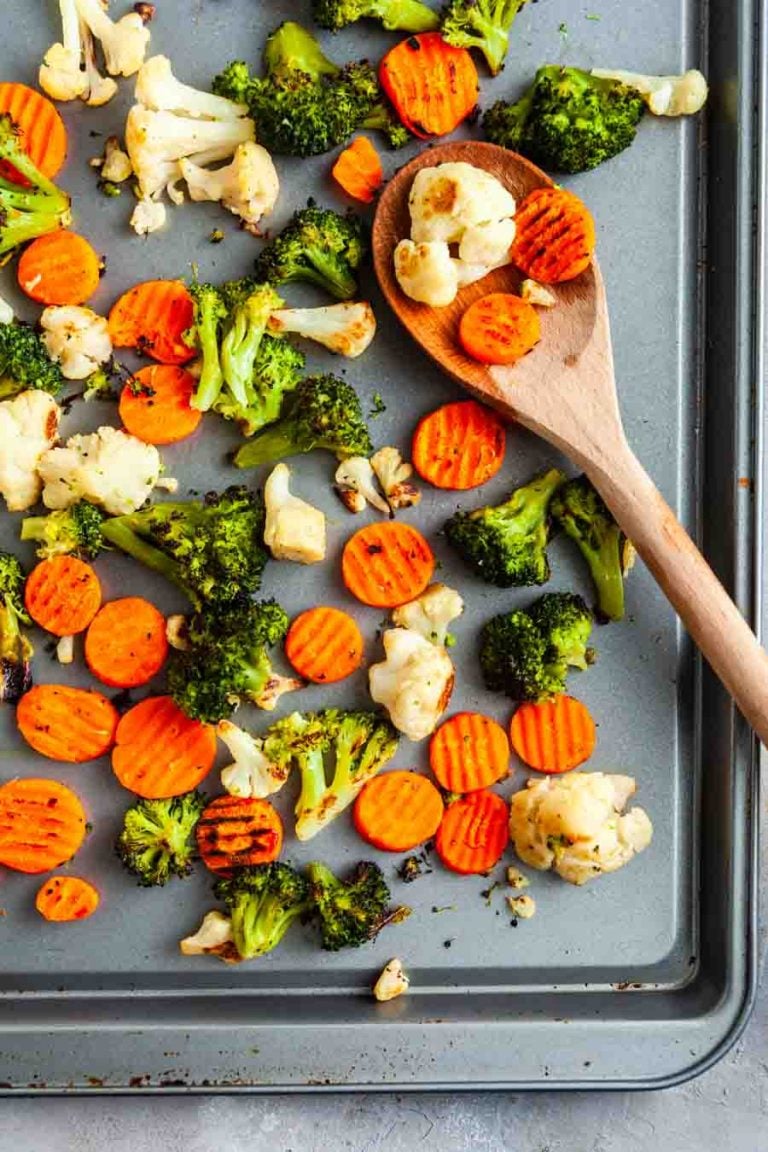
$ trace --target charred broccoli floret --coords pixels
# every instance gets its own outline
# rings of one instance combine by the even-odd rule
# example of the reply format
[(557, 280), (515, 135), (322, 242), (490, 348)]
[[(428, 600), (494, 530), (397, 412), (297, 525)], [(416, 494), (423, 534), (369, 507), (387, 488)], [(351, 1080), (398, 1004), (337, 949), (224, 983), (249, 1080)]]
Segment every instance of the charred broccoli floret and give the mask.
[(205, 412), (211, 408), (219, 395), (223, 385), (223, 375), (220, 350), (221, 328), (228, 314), (228, 309), (218, 288), (211, 284), (195, 282), (188, 286), (194, 303), (194, 324), (185, 334), (185, 341), (192, 347), (196, 347), (201, 354), (201, 372), (191, 402), (192, 407)]
[(210, 493), (202, 500), (156, 504), (127, 515), (108, 519), (103, 522), (102, 534), (110, 543), (164, 576), (182, 590), (196, 608), (209, 604), (226, 604), (258, 589), (268, 555), (263, 546), (265, 512), (262, 498), (242, 487), (232, 486), (220, 494)]
[(588, 565), (597, 593), (597, 619), (610, 620), (621, 620), (624, 615), (623, 547), (624, 539), (622, 532), (599, 494), (585, 475), (565, 483), (554, 497), (551, 506), (552, 516), (570, 538), (575, 542)]
[(75, 554), (86, 559), (92, 559), (106, 547), (101, 528), (106, 517), (100, 508), (86, 501), (81, 501), (66, 509), (52, 512), (44, 516), (28, 517), (21, 522), (20, 537), (21, 541), (34, 541), (38, 543), (37, 554), (40, 558), (47, 559), (58, 555)]
[(247, 383), (244, 404), (239, 404), (228, 388), (224, 387), (214, 405), (214, 410), (224, 417), (239, 424), (244, 435), (249, 436), (279, 418), (284, 399), (299, 383), (305, 364), (305, 354), (286, 339), (266, 333), (260, 343), (251, 380)]
[(5, 552), (0, 552), (0, 702), (15, 704), (32, 685), (31, 668), (32, 646), (21, 628), (31, 624), (24, 605), (25, 576), (17, 557)]
[[(55, 396), (61, 391), (64, 381), (59, 365), (50, 358), (40, 335), (30, 325), (14, 321), (0, 324), (0, 401), (11, 398), (23, 391), (32, 389), (41, 390)], [(2, 179), (0, 179), (0, 238), (2, 235)]]
[(226, 904), (229, 911), (234, 944), (241, 959), (249, 959), (269, 953), (280, 943), (293, 922), (310, 911), (309, 885), (302, 875), (288, 864), (279, 861), (264, 865), (252, 866), (240, 869), (230, 878), (218, 880), (214, 888), (217, 898)]
[(497, 75), (503, 67), (508, 48), (510, 31), (516, 15), (528, 0), (450, 0), (443, 9), (441, 23), (441, 34), (448, 43), (456, 47), (479, 50), (485, 58), (492, 75)]
[(390, 907), (390, 892), (380, 868), (373, 862), (358, 862), (347, 882), (339, 880), (327, 866), (319, 862), (311, 862), (307, 868), (312, 904), (319, 920), (323, 949), (337, 951), (346, 947), (358, 947), (374, 939), (385, 925), (399, 923), (408, 917), (411, 910), (405, 906)]
[(353, 297), (358, 289), (356, 273), (366, 252), (361, 219), (351, 212), (343, 215), (330, 209), (322, 208), (311, 202), (305, 208), (296, 212), (286, 227), (265, 246), (256, 261), (256, 274), (259, 279), (272, 284), (280, 284), (296, 281), (306, 281), (323, 289), (337, 299), (344, 300)]
[(445, 524), (445, 533), (449, 542), (482, 578), (498, 587), (541, 585), (549, 579), (550, 569), (546, 551), (550, 533), (550, 500), (565, 479), (563, 472), (553, 469), (514, 491), (508, 500), (499, 506), (480, 508), (470, 513), (458, 512)]
[(220, 349), (220, 360), (224, 384), (234, 402), (243, 407), (247, 407), (257, 359), (261, 343), (265, 335), (270, 314), (282, 306), (283, 301), (270, 285), (255, 283), (247, 279), (225, 283), (221, 293), (228, 310), (228, 318)]
[(528, 609), (529, 615), (545, 639), (547, 646), (545, 661), (551, 672), (561, 677), (564, 685), (568, 669), (572, 666), (584, 671), (595, 659), (595, 651), (588, 646), (594, 619), (584, 600), (578, 595), (571, 593), (550, 593), (542, 596)]
[(140, 886), (162, 886), (173, 876), (184, 877), (190, 874), (196, 849), (194, 831), (206, 804), (206, 798), (198, 792), (193, 792), (169, 799), (140, 799), (125, 812), (123, 827), (116, 841), (116, 852), (124, 866), (137, 877)]
[(7, 113), (0, 116), (0, 159), (26, 180), (26, 187), (0, 175), (0, 256), (24, 243), (67, 226), (71, 222), (70, 197), (41, 173), (23, 149), (21, 143), (22, 132)]
[(402, 31), (414, 34), (436, 30), (440, 22), (437, 13), (418, 0), (312, 0), (312, 13), (314, 20), (319, 26), (332, 31), (337, 31), (364, 18), (376, 19), (388, 31)]
[(498, 101), (488, 109), (483, 118), (483, 129), (489, 141), (521, 153), (547, 170), (564, 173), (579, 173), (589, 170), (610, 159), (631, 145), (646, 107), (642, 97), (638, 92), (615, 80), (601, 79), (577, 68), (548, 65), (539, 69), (531, 87), (516, 104)]
[(369, 456), (373, 450), (358, 396), (350, 384), (330, 374), (307, 377), (286, 397), (277, 422), (259, 432), (235, 453), (234, 462), (239, 468), (248, 468), (319, 449), (330, 451), (340, 460), (355, 456)]

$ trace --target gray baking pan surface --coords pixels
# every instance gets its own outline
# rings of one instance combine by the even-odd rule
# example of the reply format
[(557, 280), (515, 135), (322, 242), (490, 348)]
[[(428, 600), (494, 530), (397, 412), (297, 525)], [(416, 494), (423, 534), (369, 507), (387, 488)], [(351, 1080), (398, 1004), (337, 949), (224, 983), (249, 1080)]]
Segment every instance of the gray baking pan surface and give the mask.
[[(308, 846), (288, 838), (286, 855), (297, 863), (320, 856), (339, 869), (371, 855), (384, 866), (397, 899), (413, 905), (413, 917), (358, 952), (322, 953), (311, 931), (294, 930), (275, 954), (237, 968), (179, 954), (178, 943), (214, 904), (206, 871), (157, 891), (136, 888), (113, 856), (112, 844), (130, 797), (116, 783), (106, 760), (74, 768), (41, 760), (21, 744), (8, 708), (0, 719), (0, 778), (45, 773), (72, 785), (86, 804), (94, 828), (71, 869), (96, 881), (104, 896), (97, 916), (73, 927), (43, 924), (32, 907), (38, 878), (4, 874), (0, 931), (0, 1081), (6, 1090), (229, 1090), (382, 1087), (649, 1086), (680, 1079), (715, 1058), (743, 1024), (751, 1000), (755, 770), (751, 737), (696, 661), (664, 598), (640, 564), (628, 582), (628, 618), (595, 634), (598, 664), (571, 684), (599, 721), (598, 746), (590, 768), (631, 773), (656, 829), (652, 847), (622, 872), (579, 890), (545, 874), (534, 878), (537, 917), (512, 927), (501, 890), (484, 899), (488, 879), (456, 877), (439, 867), (407, 887), (395, 879), (395, 859), (362, 846), (345, 816)], [(521, 12), (506, 72), (483, 90), (483, 101), (517, 93), (538, 65), (548, 60), (669, 72), (700, 64), (714, 82), (709, 124), (644, 122), (632, 149), (596, 172), (568, 182), (588, 202), (598, 222), (600, 260), (608, 287), (621, 400), (629, 437), (662, 490), (704, 545), (749, 616), (756, 577), (756, 498), (751, 495), (756, 332), (751, 317), (759, 268), (750, 229), (756, 175), (753, 152), (757, 6), (690, 0), (597, 1), (594, 5), (550, 0)], [(118, 294), (142, 278), (188, 275), (193, 264), (205, 280), (247, 273), (260, 244), (214, 207), (170, 208), (168, 230), (142, 241), (128, 230), (131, 197), (103, 198), (88, 163), (109, 133), (120, 133), (133, 88), (129, 80), (114, 103), (98, 111), (65, 105), (71, 152), (60, 181), (74, 194), (76, 225), (107, 258), (107, 271), (93, 306), (105, 312)], [(456, 625), (457, 686), (450, 710), (479, 709), (507, 722), (510, 706), (482, 689), (474, 654), (478, 630), (492, 613), (533, 599), (531, 591), (496, 591), (470, 577), (446, 548), (439, 530), (452, 510), (498, 499), (544, 465), (565, 464), (550, 448), (511, 427), (504, 469), (486, 488), (462, 496), (425, 488), (421, 506), (404, 514), (433, 541), (442, 580), (461, 589), (468, 608)], [(179, 78), (202, 87), (232, 57), (257, 61), (265, 35), (284, 17), (309, 20), (308, 3), (249, 3), (245, 0), (159, 0), (151, 51), (169, 54)], [(376, 443), (407, 446), (419, 416), (460, 394), (426, 359), (387, 313), (369, 273), (363, 287), (379, 315), (379, 334), (363, 360), (345, 363), (313, 352), (313, 367), (345, 371), (370, 411), (379, 392), (387, 410), (370, 421)], [(341, 588), (337, 565), (344, 540), (368, 515), (353, 520), (331, 493), (333, 461), (320, 453), (294, 460), (295, 489), (324, 508), (329, 520), (329, 560), (320, 568), (270, 564), (263, 587), (292, 613), (322, 601), (346, 607), (362, 625), (369, 659), (378, 659), (381, 613), (355, 604)], [(234, 433), (211, 417), (200, 434), (162, 454), (183, 495), (243, 479), (224, 462)], [(39, 58), (59, 33), (53, 2), (26, 5), (0, 46), (0, 77), (34, 83)], [(329, 156), (307, 162), (277, 159), (283, 192), (270, 226), (278, 227), (311, 195), (339, 206), (329, 181)], [(107, 598), (140, 591), (167, 611), (184, 607), (165, 584), (113, 555), (97, 561)], [(402, 958), (412, 979), (410, 995), (380, 1007), (370, 997), (371, 980), (393, 954)], [(379, 57), (394, 38), (363, 25), (327, 41), (337, 58)], [(309, 690), (285, 706), (360, 705), (367, 699), (363, 673), (331, 690)], [(583, 569), (563, 541), (553, 543), (551, 587), (590, 592)], [(118, 421), (110, 405), (77, 403), (64, 423), (64, 433)], [(88, 683), (81, 661), (67, 671), (49, 659), (41, 636), (34, 668), (38, 680)], [(426, 747), (403, 741), (395, 765), (426, 769)], [(14, 521), (2, 514), (0, 545), (14, 545)], [(519, 765), (499, 790), (504, 796), (525, 783)], [(259, 730), (265, 715), (243, 709), (238, 718)], [(0, 275), (0, 292), (13, 296), (13, 269)], [(384, 156), (388, 174), (412, 153)], [(285, 815), (294, 799), (291, 785), (278, 800)], [(227, 234), (217, 247), (208, 241), (214, 226)]]

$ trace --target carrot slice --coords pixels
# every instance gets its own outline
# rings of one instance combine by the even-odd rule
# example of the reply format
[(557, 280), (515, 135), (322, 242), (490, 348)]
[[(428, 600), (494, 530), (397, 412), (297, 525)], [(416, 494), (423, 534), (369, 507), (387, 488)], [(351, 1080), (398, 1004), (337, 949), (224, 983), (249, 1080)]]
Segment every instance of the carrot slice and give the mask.
[(332, 169), (332, 176), (344, 191), (351, 197), (364, 203), (371, 203), (383, 182), (383, 170), (379, 154), (368, 137), (358, 136), (340, 153)]
[(154, 605), (139, 597), (127, 597), (106, 603), (95, 616), (88, 629), (85, 640), (85, 658), (91, 673), (104, 683), (113, 687), (130, 688), (145, 684), (161, 670), (168, 653), (165, 618)]
[(49, 871), (71, 859), (80, 847), (86, 832), (86, 814), (77, 795), (58, 781), (39, 778), (18, 778), (0, 786), (0, 864), (17, 871), (33, 874)]
[(303, 612), (292, 621), (285, 642), (285, 653), (292, 666), (301, 677), (315, 683), (334, 683), (347, 677), (360, 666), (363, 655), (363, 639), (357, 624), (347, 613), (332, 607), (320, 606)]
[(513, 263), (528, 276), (542, 283), (558, 283), (574, 279), (590, 265), (594, 253), (596, 241), (594, 221), (585, 204), (575, 194), (560, 188), (544, 187), (532, 191), (518, 207), (515, 217), (516, 233), (510, 252)]
[(149, 697), (135, 705), (122, 716), (117, 727), (112, 759), (113, 771), (122, 786), (145, 799), (159, 799), (177, 796), (196, 789), (212, 768), (216, 754), (216, 736), (214, 728), (188, 718), (177, 706), (170, 696)]
[[(24, 150), (42, 174), (49, 178), (55, 177), (64, 164), (67, 152), (67, 133), (63, 120), (53, 104), (38, 91), (23, 84), (14, 82), (1, 82), (0, 87), (0, 113), (8, 113), (21, 132), (21, 140)], [(0, 161), (0, 176), (21, 183), (27, 183), (7, 161)]]
[(192, 326), (194, 315), (193, 301), (182, 281), (175, 280), (154, 280), (138, 284), (121, 296), (112, 309), (108, 317), (110, 337), (114, 346), (132, 348), (163, 364), (183, 364), (194, 358), (195, 352), (183, 339), (184, 332)]
[(177, 365), (150, 365), (137, 371), (130, 382), (125, 385), (120, 395), (119, 406), (120, 417), (127, 431), (146, 443), (157, 445), (176, 443), (190, 436), (197, 429), (203, 414), (191, 406), (191, 398), (196, 387), (195, 380), (189, 372)]
[(353, 816), (355, 828), (363, 840), (381, 850), (395, 852), (407, 851), (429, 840), (437, 831), (444, 813), (443, 801), (438, 789), (426, 778), (413, 771), (392, 771), (374, 778), (367, 783), (355, 802)]
[(96, 910), (100, 901), (99, 893), (94, 886), (82, 878), (67, 876), (54, 876), (45, 881), (38, 891), (35, 900), (35, 907), (42, 917), (51, 922), (70, 922), (84, 919), (92, 915)]
[(379, 69), (379, 76), (382, 87), (394, 106), (403, 124), (415, 135), (423, 139), (450, 133), (473, 112), (478, 103), (479, 83), (477, 69), (467, 49), (450, 46), (437, 31), (408, 37), (393, 47), (382, 59)]
[(558, 774), (572, 770), (590, 758), (596, 745), (596, 729), (594, 721), (586, 706), (575, 698), (565, 695), (559, 695), (551, 700), (524, 703), (518, 707), (510, 722), (510, 739), (515, 752), (526, 765), (543, 773)]
[(98, 288), (104, 264), (101, 258), (85, 238), (67, 229), (61, 229), (56, 232), (39, 237), (24, 250), (19, 261), (17, 272), (19, 286), (29, 298), (44, 305), (80, 305), (89, 299)]
[(280, 816), (270, 803), (262, 799), (219, 796), (206, 806), (196, 826), (196, 838), (201, 859), (210, 870), (218, 874), (229, 874), (235, 868), (268, 863), (278, 858), (283, 844), (283, 826)]
[(450, 717), (432, 736), (429, 749), (430, 767), (441, 787), (452, 792), (467, 793), (486, 788), (509, 775), (510, 748), (508, 739), (503, 727), (487, 716), (471, 712), (463, 712)]
[(342, 576), (347, 589), (362, 602), (370, 606), (392, 608), (408, 602), (419, 596), (429, 584), (433, 574), (435, 562), (431, 548), (420, 532), (411, 526), (401, 522), (390, 521), (366, 526), (350, 537), (344, 548), (342, 560)]
[(490, 293), (477, 300), (464, 311), (459, 324), (459, 340), (465, 352), (476, 361), (486, 364), (513, 364), (533, 349), (541, 337), (541, 324), (538, 312), (530, 303), (515, 295), (508, 293)]
[(101, 587), (97, 576), (92, 566), (79, 558), (67, 555), (61, 555), (39, 562), (28, 576), (25, 587), (25, 606), (30, 617), (42, 628), (59, 637), (75, 635), (85, 630), (93, 619), (101, 604)]
[(489, 791), (482, 790), (466, 795), (448, 806), (435, 839), (435, 848), (442, 862), (448, 869), (463, 874), (484, 873), (496, 865), (506, 849), (509, 838), (509, 813), (507, 803), (498, 795)]
[(415, 431), (412, 447), (413, 464), (420, 476), (439, 489), (466, 490), (483, 484), (499, 471), (504, 461), (506, 442), (506, 430), (500, 419), (486, 407), (472, 400), (447, 404), (423, 417)]
[(99, 692), (62, 685), (41, 684), (34, 687), (21, 698), (17, 707), (16, 718), (20, 733), (33, 749), (47, 758), (68, 763), (81, 763), (95, 759), (105, 754), (113, 744), (119, 717), (114, 705)]

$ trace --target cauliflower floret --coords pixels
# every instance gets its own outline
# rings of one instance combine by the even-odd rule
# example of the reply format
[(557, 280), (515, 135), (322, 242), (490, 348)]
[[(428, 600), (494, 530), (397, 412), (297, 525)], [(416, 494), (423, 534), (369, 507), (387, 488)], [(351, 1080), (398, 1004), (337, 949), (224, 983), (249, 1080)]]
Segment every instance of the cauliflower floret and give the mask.
[(452, 303), (456, 296), (459, 287), (458, 274), (447, 243), (442, 241), (416, 243), (411, 238), (399, 241), (394, 253), (395, 274), (401, 289), (410, 299), (435, 307), (444, 307)]
[(373, 995), (378, 1002), (386, 1002), (404, 994), (408, 991), (410, 981), (404, 971), (401, 961), (397, 958), (393, 958), (386, 965), (379, 976), (373, 988)]
[(694, 114), (700, 111), (706, 102), (708, 95), (708, 87), (706, 79), (700, 71), (692, 69), (681, 75), (655, 76), (620, 70), (593, 69), (591, 74), (599, 78), (614, 79), (639, 92), (652, 113), (658, 116), (674, 117)]
[(351, 457), (340, 463), (335, 474), (336, 490), (348, 510), (356, 513), (364, 511), (368, 503), (383, 513), (389, 514), (390, 510), (387, 501), (381, 496), (376, 487), (374, 472), (371, 462), (366, 457)]
[(464, 607), (463, 599), (458, 592), (440, 583), (430, 585), (418, 598), (393, 610), (392, 619), (397, 626), (415, 631), (434, 644), (445, 647), (448, 636), (448, 628), (451, 622), (462, 614)]
[(634, 808), (624, 814), (625, 806), (637, 787), (633, 778), (627, 776), (572, 772), (566, 776), (528, 781), (527, 788), (512, 796), (510, 808), (510, 832), (516, 853), (525, 863), (540, 870), (552, 869), (568, 882), (580, 885), (600, 874), (617, 870), (648, 846), (652, 837), (652, 823), (643, 809)]
[(549, 308), (554, 307), (557, 303), (557, 298), (547, 287), (532, 279), (524, 279), (521, 285), (520, 292), (521, 298), (533, 305), (538, 307)]
[(194, 201), (218, 201), (231, 212), (253, 227), (257, 225), (262, 217), (273, 210), (279, 194), (279, 183), (278, 176), (270, 155), (261, 145), (249, 141), (238, 146), (230, 164), (215, 170), (206, 169), (183, 157), (179, 162), (180, 172), (188, 187), (190, 198)]
[(42, 482), (37, 471), (40, 459), (56, 440), (61, 412), (55, 400), (43, 390), (28, 390), (9, 400), (0, 403), (0, 492), (6, 500), (9, 511), (23, 511), (37, 503), (42, 487)]
[(372, 699), (386, 708), (395, 727), (414, 742), (423, 739), (432, 733), (450, 698), (454, 682), (454, 667), (444, 648), (437, 647), (412, 629), (397, 628), (383, 632), (385, 661), (369, 668), (369, 686)]
[(481, 223), (499, 221), (515, 215), (516, 206), (514, 198), (497, 179), (484, 170), (464, 162), (455, 162), (422, 169), (415, 176), (409, 198), (411, 218), (411, 236), (414, 241), (443, 241), (447, 243), (459, 243), (466, 229)]
[(223, 121), (240, 119), (248, 115), (248, 105), (236, 103), (226, 98), (196, 89), (179, 81), (174, 77), (170, 60), (165, 55), (157, 55), (150, 58), (143, 64), (136, 79), (135, 98), (137, 103), (156, 111), (166, 111), (198, 119)]
[(421, 499), (421, 494), (410, 481), (413, 470), (411, 464), (404, 461), (398, 449), (387, 445), (375, 453), (371, 458), (371, 465), (380, 483), (393, 512), (400, 509), (417, 505)]
[(104, 155), (100, 161), (95, 162), (100, 169), (100, 175), (102, 180), (117, 184), (124, 182), (134, 174), (130, 159), (126, 152), (122, 150), (117, 136), (111, 136), (106, 140)]
[(496, 221), (488, 221), (466, 228), (459, 243), (458, 256), (460, 260), (470, 264), (486, 265), (489, 270), (510, 264), (510, 248), (514, 240), (516, 228), (514, 218), (506, 218)]
[(282, 333), (291, 332), (319, 343), (335, 353), (350, 358), (356, 358), (366, 350), (375, 336), (376, 322), (373, 310), (369, 303), (361, 301), (352, 302), (346, 301), (334, 305), (303, 309), (281, 309), (272, 313), (269, 320), (269, 331)]
[(158, 200), (147, 197), (141, 197), (135, 207), (130, 220), (130, 225), (138, 235), (148, 235), (164, 227), (167, 217), (167, 211), (165, 205)]
[(53, 99), (62, 102), (74, 100), (88, 93), (89, 84), (88, 77), (83, 67), (83, 48), (81, 40), (79, 16), (75, 0), (59, 0), (59, 8), (62, 26), (62, 41), (53, 44), (47, 51), (38, 73), (38, 82), (43, 91)]
[(263, 743), (230, 721), (224, 720), (217, 725), (217, 733), (234, 758), (234, 762), (221, 771), (221, 784), (229, 794), (239, 797), (264, 798), (277, 792), (283, 787), (289, 775), (290, 765), (282, 766), (272, 763), (263, 752)]
[(99, 0), (76, 0), (77, 10), (81, 19), (101, 44), (109, 76), (130, 76), (137, 72), (143, 63), (150, 37), (150, 31), (138, 13), (130, 12), (116, 22), (112, 21)]
[(266, 515), (264, 541), (275, 559), (293, 561), (306, 564), (318, 563), (324, 560), (326, 551), (326, 526), (324, 513), (289, 492), (290, 471), (287, 465), (281, 463), (275, 467), (265, 483), (264, 492)]
[(138, 509), (149, 496), (160, 475), (161, 461), (157, 448), (121, 430), (106, 426), (91, 434), (78, 434), (69, 438), (65, 447), (51, 448), (42, 455), (37, 469), (43, 482), (43, 502), (47, 508), (55, 510), (66, 508), (84, 499), (101, 506), (112, 515), (128, 514)]
[(107, 319), (98, 315), (89, 308), (71, 305), (67, 306), (51, 306), (45, 309), (40, 319), (45, 347), (51, 359), (60, 364), (62, 375), (69, 380), (83, 380), (89, 377), (102, 365), (108, 362), (113, 354)]
[(80, 29), (87, 82), (87, 89), (82, 97), (90, 107), (99, 107), (105, 105), (114, 97), (118, 89), (116, 81), (110, 77), (102, 76), (98, 68), (93, 37), (86, 23), (81, 18), (80, 23)]
[(183, 954), (188, 956), (214, 954), (229, 962), (236, 962), (240, 959), (234, 945), (230, 918), (216, 909), (207, 913), (195, 934), (181, 940), (180, 949)]

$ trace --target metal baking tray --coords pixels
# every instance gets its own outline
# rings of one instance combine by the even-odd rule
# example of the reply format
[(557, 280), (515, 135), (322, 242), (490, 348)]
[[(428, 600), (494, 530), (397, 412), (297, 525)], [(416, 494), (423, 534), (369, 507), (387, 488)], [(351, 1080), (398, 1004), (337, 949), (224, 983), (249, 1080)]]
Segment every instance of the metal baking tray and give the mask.
[[(755, 986), (757, 759), (752, 735), (698, 659), (650, 576), (639, 566), (628, 583), (629, 620), (597, 631), (598, 664), (573, 684), (599, 720), (599, 744), (590, 768), (632, 772), (656, 828), (653, 846), (627, 869), (579, 891), (548, 875), (534, 877), (538, 916), (514, 929), (498, 891), (486, 907), (483, 878), (458, 878), (438, 868), (406, 888), (394, 881), (394, 859), (380, 855), (397, 898), (413, 904), (414, 916), (361, 951), (333, 955), (320, 952), (310, 934), (296, 930), (272, 956), (237, 968), (180, 956), (177, 945), (212, 904), (206, 872), (157, 892), (134, 888), (111, 853), (127, 800), (105, 761), (74, 768), (43, 761), (21, 746), (9, 708), (0, 717), (0, 778), (46, 772), (74, 786), (87, 805), (94, 829), (72, 868), (100, 883), (104, 904), (93, 919), (72, 927), (42, 925), (33, 908), (36, 878), (3, 874), (0, 927), (0, 1088), (7, 1092), (172, 1091), (660, 1087), (707, 1068), (733, 1042), (748, 1017)], [(586, 198), (598, 220), (600, 257), (608, 288), (621, 399), (628, 432), (642, 460), (705, 550), (747, 617), (754, 622), (761, 567), (760, 441), (764, 178), (764, 78), (759, 53), (765, 26), (761, 0), (649, 0), (633, 5), (607, 0), (588, 6), (550, 0), (520, 14), (507, 71), (483, 95), (514, 94), (543, 60), (671, 72), (699, 64), (713, 81), (708, 119), (685, 124), (645, 121), (633, 147), (609, 165), (569, 183)], [(168, 231), (142, 241), (126, 230), (131, 198), (103, 199), (87, 162), (122, 124), (133, 86), (127, 82), (117, 102), (97, 112), (66, 106), (71, 151), (62, 182), (74, 193), (77, 226), (107, 255), (107, 270), (94, 306), (103, 310), (136, 279), (187, 274), (194, 263), (204, 279), (245, 273), (259, 244), (214, 207), (170, 209)], [(510, 707), (481, 689), (473, 648), (480, 624), (499, 609), (531, 600), (530, 591), (496, 591), (468, 577), (441, 540), (440, 526), (455, 507), (494, 500), (557, 456), (529, 434), (511, 427), (505, 469), (483, 490), (464, 497), (428, 491), (413, 518), (434, 540), (442, 579), (463, 589), (468, 608), (456, 628), (458, 684), (450, 709), (483, 708), (505, 722)], [(181, 78), (201, 86), (231, 57), (258, 58), (264, 35), (284, 17), (308, 19), (308, 4), (162, 0), (153, 27), (153, 51), (169, 53)], [(377, 391), (388, 406), (372, 423), (376, 442), (406, 445), (419, 416), (458, 394), (399, 329), (368, 278), (364, 289), (376, 305), (381, 332), (363, 361), (344, 364), (314, 353), (311, 364), (343, 369), (370, 406)], [(374, 659), (381, 614), (352, 604), (337, 580), (339, 552), (354, 522), (331, 493), (332, 461), (320, 453), (293, 461), (296, 489), (322, 504), (330, 520), (330, 559), (321, 568), (270, 565), (263, 588), (293, 612), (319, 600), (342, 604), (357, 615)], [(224, 486), (236, 476), (223, 460), (234, 435), (211, 419), (204, 435), (163, 453), (183, 492)], [(56, 27), (53, 2), (26, 6), (0, 45), (0, 77), (30, 82)], [(310, 195), (331, 201), (328, 157), (308, 162), (278, 161), (283, 190), (275, 227)], [(140, 588), (164, 609), (182, 607), (166, 587), (125, 560), (107, 556), (98, 563), (109, 598)], [(343, 819), (310, 846), (287, 845), (297, 863), (319, 854), (338, 867), (370, 854)], [(409, 996), (378, 1007), (368, 993), (373, 976), (397, 953), (413, 978)], [(377, 56), (392, 39), (369, 27), (328, 40), (337, 57)], [(587, 589), (583, 570), (560, 540), (552, 546), (553, 586)], [(348, 684), (305, 693), (301, 705), (364, 702), (364, 676)], [(115, 420), (109, 405), (78, 403), (65, 423), (64, 432)], [(37, 679), (86, 682), (82, 671), (60, 669), (45, 653), (40, 639)], [(425, 748), (403, 741), (396, 764), (425, 768)], [(8, 514), (2, 513), (0, 544), (15, 539)], [(500, 789), (506, 795), (526, 778), (520, 767)], [(208, 243), (214, 225), (227, 231), (222, 245)], [(10, 292), (12, 269), (0, 273), (0, 292)], [(264, 716), (241, 715), (258, 728)], [(386, 156), (390, 174), (402, 158)]]

